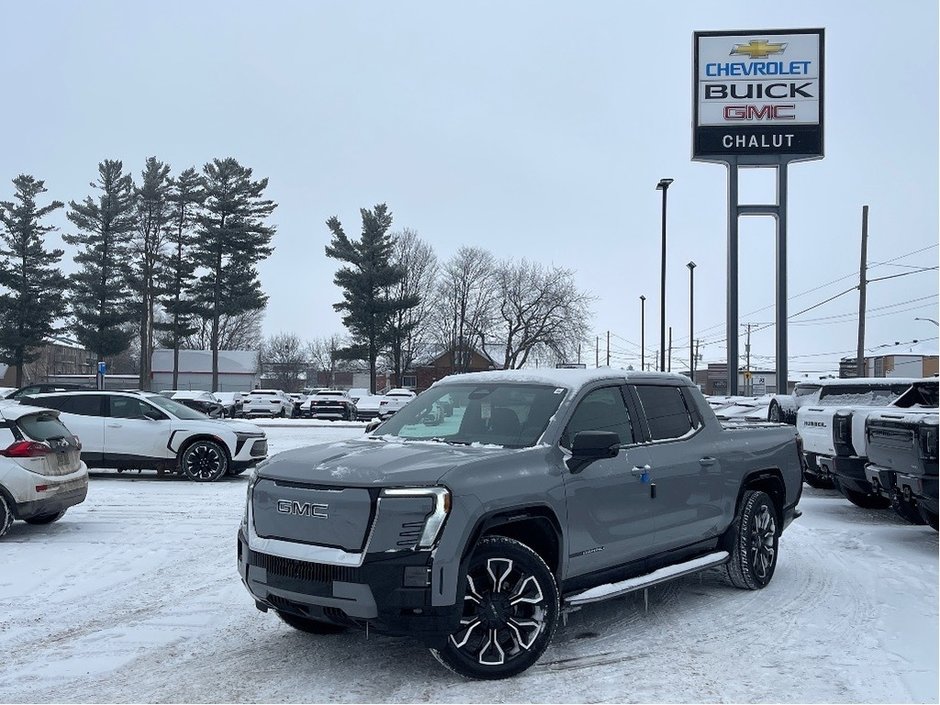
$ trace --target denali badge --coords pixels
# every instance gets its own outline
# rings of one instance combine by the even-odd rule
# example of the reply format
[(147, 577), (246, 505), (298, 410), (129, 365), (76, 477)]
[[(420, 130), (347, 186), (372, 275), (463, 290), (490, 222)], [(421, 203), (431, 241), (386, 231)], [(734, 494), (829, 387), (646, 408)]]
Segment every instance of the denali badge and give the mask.
[(329, 504), (321, 503), (300, 502), (289, 500), (278, 500), (276, 507), (279, 513), (325, 519), (328, 518), (327, 510)]

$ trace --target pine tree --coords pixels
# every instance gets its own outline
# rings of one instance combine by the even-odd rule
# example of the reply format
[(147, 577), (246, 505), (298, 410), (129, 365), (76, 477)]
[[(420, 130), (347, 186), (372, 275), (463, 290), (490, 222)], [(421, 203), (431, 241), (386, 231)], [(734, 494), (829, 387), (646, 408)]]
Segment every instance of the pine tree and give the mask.
[(269, 244), (276, 228), (264, 225), (264, 219), (271, 215), (277, 204), (261, 196), (268, 184), (267, 178), (251, 181), (252, 169), (241, 166), (234, 158), (214, 159), (203, 167), (205, 199), (203, 208), (198, 218), (199, 238), (195, 250), (196, 265), (206, 269), (207, 273), (199, 279), (196, 291), (198, 301), (211, 323), (212, 375), (212, 391), (218, 390), (219, 322), (223, 315), (233, 316), (266, 307), (267, 298), (261, 288), (256, 266), (259, 261), (270, 255), (273, 249)]
[(137, 311), (129, 282), (132, 234), (136, 226), (132, 175), (123, 173), (122, 161), (106, 160), (98, 165), (98, 181), (90, 185), (101, 192), (98, 197), (88, 196), (80, 203), (71, 200), (68, 218), (78, 229), (78, 233), (63, 235), (64, 242), (79, 248), (75, 258), (81, 269), (70, 277), (72, 294), (71, 307), (76, 338), (100, 360), (119, 354), (128, 348), (134, 332), (130, 324), (135, 320)]
[(361, 236), (358, 242), (349, 239), (336, 216), (326, 222), (332, 233), (331, 243), (325, 248), (327, 256), (350, 264), (339, 269), (334, 277), (334, 283), (343, 290), (344, 300), (333, 305), (335, 311), (344, 311), (343, 323), (351, 333), (352, 344), (343, 351), (348, 358), (365, 358), (369, 365), (371, 394), (375, 393), (377, 358), (387, 340), (391, 318), (397, 311), (418, 305), (419, 297), (412, 295), (394, 299), (389, 293), (404, 276), (403, 270), (392, 263), (394, 241), (388, 232), (393, 219), (385, 204), (378, 204), (371, 210), (361, 208), (362, 227)]
[(171, 206), (168, 202), (169, 183), (167, 178), (171, 167), (153, 157), (146, 159), (145, 167), (141, 174), (141, 186), (134, 191), (137, 218), (136, 233), (132, 242), (133, 262), (132, 287), (137, 295), (140, 351), (139, 384), (141, 389), (149, 389), (151, 360), (154, 340), (154, 311), (158, 289), (158, 282)]
[(15, 187), (15, 202), (0, 202), (0, 284), (8, 290), (0, 296), (0, 360), (16, 368), (16, 387), (24, 385), (23, 366), (39, 357), (37, 350), (42, 344), (45, 337), (53, 333), (55, 320), (64, 314), (66, 279), (57, 265), (63, 254), (62, 249), (46, 250), (44, 246), (44, 236), (56, 228), (40, 224), (40, 219), (65, 205), (56, 200), (42, 207), (37, 206), (36, 197), (46, 192), (44, 182), (29, 175), (20, 175), (12, 181)]
[(198, 211), (205, 197), (201, 178), (193, 167), (182, 172), (177, 179), (168, 179), (170, 188), (167, 198), (170, 209), (168, 228), (169, 251), (163, 263), (160, 302), (168, 318), (167, 322), (155, 324), (157, 328), (166, 332), (165, 338), (173, 351), (173, 389), (178, 388), (179, 352), (183, 340), (197, 332), (198, 326), (195, 319), (199, 307), (192, 294), (193, 280), (196, 267), (193, 252), (196, 237), (193, 229)]

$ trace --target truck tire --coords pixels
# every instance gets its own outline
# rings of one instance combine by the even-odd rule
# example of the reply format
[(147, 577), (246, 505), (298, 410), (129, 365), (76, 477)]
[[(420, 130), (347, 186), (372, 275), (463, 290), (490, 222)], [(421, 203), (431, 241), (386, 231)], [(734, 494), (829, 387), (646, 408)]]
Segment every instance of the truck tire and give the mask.
[(914, 499), (906, 500), (901, 493), (896, 491), (892, 493), (891, 500), (891, 506), (900, 517), (910, 523), (916, 525), (923, 525), (927, 523), (919, 505)]
[(345, 627), (333, 623), (320, 621), (281, 611), (276, 611), (276, 613), (281, 620), (288, 625), (300, 631), (312, 634), (335, 634), (345, 631)]
[(207, 439), (198, 439), (185, 447), (180, 456), (180, 468), (183, 475), (194, 482), (213, 482), (218, 480), (226, 474), (229, 464), (225, 449), (217, 442)]
[(528, 546), (516, 540), (499, 536), (482, 538), (475, 547), (468, 566), (466, 592), (460, 611), (459, 626), (441, 649), (431, 649), (432, 654), (445, 666), (463, 677), (487, 680), (501, 679), (517, 675), (536, 663), (550, 642), (557, 624), (559, 613), (559, 595), (555, 577), (542, 558)]
[(730, 582), (737, 588), (752, 590), (764, 588), (772, 579), (777, 562), (779, 541), (778, 520), (777, 511), (772, 500), (765, 492), (757, 490), (747, 490), (743, 493), (736, 515), (722, 543), (731, 556), (726, 568)]
[(845, 498), (855, 505), (861, 508), (872, 509), (886, 509), (892, 506), (891, 500), (876, 494), (868, 494), (844, 487), (840, 482), (837, 486)]
[(0, 491), (0, 537), (6, 534), (13, 521), (13, 513), (4, 494)]
[(65, 515), (66, 511), (65, 509), (48, 514), (41, 514), (24, 519), (27, 523), (35, 525), (41, 525), (50, 524), (60, 519)]

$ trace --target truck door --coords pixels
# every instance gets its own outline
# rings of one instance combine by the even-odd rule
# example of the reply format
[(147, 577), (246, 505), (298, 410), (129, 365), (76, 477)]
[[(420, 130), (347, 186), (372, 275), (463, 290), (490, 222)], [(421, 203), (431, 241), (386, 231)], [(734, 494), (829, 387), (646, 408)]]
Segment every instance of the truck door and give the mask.
[(564, 452), (569, 450), (575, 434), (581, 431), (610, 431), (617, 432), (623, 445), (616, 457), (595, 460), (576, 473), (564, 470), (567, 511), (569, 568), (571, 576), (585, 574), (645, 557), (649, 550), (652, 534), (649, 485), (643, 483), (642, 468), (647, 464), (648, 452), (644, 447), (636, 445), (634, 426), (620, 386), (610, 386), (591, 391), (578, 403), (559, 442)]
[(737, 489), (724, 487), (718, 450), (711, 434), (704, 433), (703, 422), (691, 399), (685, 397), (692, 392), (675, 385), (637, 384), (632, 387), (642, 412), (643, 431), (649, 456), (650, 481), (656, 485), (656, 495), (650, 508), (655, 526), (655, 534), (652, 540), (653, 553), (690, 545), (717, 535), (721, 528), (724, 498)]

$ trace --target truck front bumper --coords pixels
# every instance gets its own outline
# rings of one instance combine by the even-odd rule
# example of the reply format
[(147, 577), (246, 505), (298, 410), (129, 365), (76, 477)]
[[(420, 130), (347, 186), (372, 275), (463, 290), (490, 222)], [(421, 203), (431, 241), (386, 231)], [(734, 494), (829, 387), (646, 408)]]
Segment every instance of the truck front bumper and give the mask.
[(407, 551), (367, 555), (361, 566), (343, 566), (297, 560), (259, 552), (250, 548), (241, 529), (238, 535), (238, 569), (243, 582), (261, 609), (269, 608), (318, 620), (356, 627), (368, 627), (374, 631), (391, 635), (416, 637), (430, 646), (438, 645), (457, 628), (458, 615), (454, 606), (431, 606), (431, 557), (428, 551)]
[(910, 494), (926, 509), (936, 515), (940, 509), (940, 502), (938, 502), (938, 477), (934, 475), (928, 476), (897, 473), (896, 478), (897, 489), (904, 495)]

